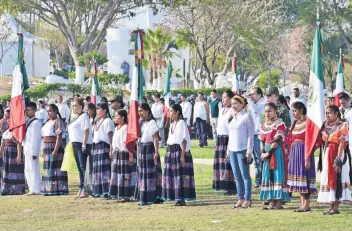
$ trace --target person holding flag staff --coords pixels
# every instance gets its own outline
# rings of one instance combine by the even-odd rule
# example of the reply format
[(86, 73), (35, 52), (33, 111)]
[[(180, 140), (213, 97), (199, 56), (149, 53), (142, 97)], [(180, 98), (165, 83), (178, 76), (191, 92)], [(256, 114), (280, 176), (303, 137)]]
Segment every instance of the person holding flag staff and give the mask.
[(62, 136), (65, 132), (65, 126), (60, 114), (58, 107), (54, 104), (47, 105), (48, 121), (42, 126), (43, 145), (42, 149), (44, 162), (43, 166), (43, 170), (41, 186), (41, 194), (46, 196), (53, 195), (66, 195), (69, 193), (67, 172), (60, 170), (62, 164), (64, 152), (64, 145)]
[(348, 171), (344, 166), (346, 162), (346, 156), (344, 152), (345, 147), (346, 137), (348, 134), (348, 127), (346, 123), (341, 121), (341, 115), (339, 109), (336, 105), (326, 107), (326, 120), (323, 124), (317, 141), (317, 145), (324, 145), (324, 157), (320, 155), (319, 159), (318, 170), (321, 170), (321, 183), (317, 201), (323, 204), (330, 204), (330, 207), (328, 211), (324, 212), (324, 215), (329, 215), (340, 214), (339, 207), (340, 203), (344, 202), (348, 203), (351, 202), (351, 192), (349, 188), (350, 181)]
[(135, 189), (137, 183), (136, 152), (129, 152), (126, 147), (127, 125), (127, 111), (122, 109), (116, 112), (115, 117), (115, 122), (117, 125), (114, 132), (112, 144), (113, 148), (112, 160), (111, 171), (111, 178), (109, 192), (109, 197), (121, 199), (117, 202), (129, 202), (134, 195)]
[(236, 193), (236, 187), (235, 180), (232, 168), (230, 162), (226, 157), (226, 153), (228, 148), (229, 136), (229, 119), (232, 113), (231, 106), (231, 100), (234, 96), (234, 93), (230, 90), (228, 90), (223, 93), (222, 98), (223, 108), (220, 110), (219, 115), (217, 127), (217, 137), (215, 149), (213, 169), (213, 182), (212, 186), (213, 190), (220, 191), (225, 191), (225, 195), (231, 195)]
[(139, 142), (139, 152), (138, 157), (139, 169), (138, 167), (139, 175), (138, 182), (140, 198), (140, 205), (144, 205), (159, 204), (164, 202), (162, 199), (162, 172), (159, 151), (159, 130), (157, 122), (152, 113), (150, 106), (146, 103), (142, 103), (138, 109), (138, 113), (141, 119), (141, 136)]
[(96, 106), (98, 118), (100, 119), (95, 122), (93, 133), (94, 133), (93, 140), (93, 150), (92, 154), (93, 158), (92, 186), (92, 195), (95, 197), (101, 197), (101, 199), (109, 199), (108, 192), (109, 194), (109, 189), (111, 173), (111, 165), (112, 151), (113, 149), (112, 144), (112, 140), (113, 134), (115, 127), (110, 115), (109, 110), (108, 104), (104, 103), (101, 103)]
[(169, 134), (167, 142), (167, 150), (166, 148), (163, 182), (163, 198), (168, 201), (176, 201), (176, 206), (185, 206), (186, 204), (185, 200), (191, 201), (196, 199), (194, 176), (193, 158), (190, 152), (191, 143), (189, 131), (187, 124), (182, 115), (182, 107), (178, 104), (173, 104), (169, 110), (169, 118), (173, 121), (170, 126)]

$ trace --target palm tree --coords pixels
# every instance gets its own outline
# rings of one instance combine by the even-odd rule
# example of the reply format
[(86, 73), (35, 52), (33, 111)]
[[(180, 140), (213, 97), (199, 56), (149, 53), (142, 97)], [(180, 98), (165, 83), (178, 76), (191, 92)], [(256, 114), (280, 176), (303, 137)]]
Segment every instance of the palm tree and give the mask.
[(150, 72), (149, 83), (153, 85), (153, 81), (156, 81), (163, 76), (161, 70), (167, 66), (167, 60), (177, 54), (171, 51), (171, 47), (177, 49), (177, 47), (173, 38), (163, 27), (159, 27), (154, 30), (155, 31), (148, 29), (144, 37), (144, 51), (146, 55), (146, 59), (143, 64), (148, 68)]

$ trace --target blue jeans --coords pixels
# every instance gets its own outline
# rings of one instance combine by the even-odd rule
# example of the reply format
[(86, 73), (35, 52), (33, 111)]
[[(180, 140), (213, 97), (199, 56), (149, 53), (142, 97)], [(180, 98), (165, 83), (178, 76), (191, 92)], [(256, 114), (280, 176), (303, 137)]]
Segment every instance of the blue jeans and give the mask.
[(261, 185), (262, 171), (262, 164), (260, 148), (260, 142), (259, 137), (260, 136), (256, 135), (254, 137), (253, 157), (254, 159), (253, 165), (254, 163), (255, 171), (255, 182), (256, 186), (260, 186)]
[(241, 200), (251, 200), (251, 189), (252, 185), (250, 173), (250, 164), (244, 163), (243, 160), (246, 156), (246, 150), (242, 150), (244, 151), (234, 152), (230, 151), (230, 159), (231, 165), (235, 178), (236, 185), (237, 189), (238, 199)]
[[(85, 173), (86, 171), (87, 160), (90, 155), (91, 151), (91, 145), (89, 144), (86, 145), (86, 150), (84, 154), (82, 151), (82, 143), (76, 142), (72, 142), (74, 155), (79, 173), (80, 181), (79, 188), (82, 189), (84, 188)], [(89, 158), (90, 162), (91, 162), (92, 158)], [(93, 164), (89, 163), (89, 166), (93, 166), (91, 165)]]
[(205, 120), (203, 120), (200, 118), (196, 118), (196, 122), (197, 132), (199, 140), (199, 146), (202, 147), (207, 146), (207, 132), (206, 128), (207, 124)]

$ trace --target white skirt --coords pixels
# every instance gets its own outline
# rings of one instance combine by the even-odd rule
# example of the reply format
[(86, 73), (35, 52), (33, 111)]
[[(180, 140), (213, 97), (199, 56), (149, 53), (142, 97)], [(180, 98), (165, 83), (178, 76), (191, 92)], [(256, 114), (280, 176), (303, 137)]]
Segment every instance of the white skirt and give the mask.
[[(327, 148), (324, 154), (323, 159), (323, 163), (321, 175), (321, 179), (320, 184), (321, 182), (320, 190), (318, 196), (317, 202), (323, 204), (331, 204), (337, 201), (335, 195), (335, 190), (332, 189), (328, 187), (328, 173), (327, 169), (328, 163), (328, 157), (327, 153), (329, 148)], [(342, 172), (341, 176), (342, 180), (342, 197), (339, 201), (343, 203), (350, 203), (351, 201), (350, 179), (349, 178), (349, 167), (347, 163), (346, 161), (346, 163), (342, 168)]]

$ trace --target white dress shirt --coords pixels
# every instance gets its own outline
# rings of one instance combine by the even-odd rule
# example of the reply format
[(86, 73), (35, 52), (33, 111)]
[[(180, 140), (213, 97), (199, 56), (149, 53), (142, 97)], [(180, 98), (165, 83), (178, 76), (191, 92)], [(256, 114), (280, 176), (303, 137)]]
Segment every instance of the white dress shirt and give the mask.
[(191, 142), (189, 132), (188, 127), (185, 121), (180, 119), (180, 120), (176, 122), (177, 121), (172, 122), (170, 126), (168, 140), (167, 139), (167, 144), (170, 145), (178, 144), (178, 145), (182, 146), (182, 142), (185, 140), (187, 144), (186, 145), (186, 150), (184, 151), (188, 152), (189, 151), (191, 146)]
[(162, 119), (163, 117), (163, 107), (164, 107), (162, 103), (161, 102), (157, 102), (153, 104), (152, 103), (152, 108), (151, 108), (153, 116), (154, 116), (154, 118), (158, 120), (158, 119)]
[(69, 136), (71, 142), (76, 142), (83, 143), (84, 135), (86, 129), (88, 129), (88, 135), (87, 144), (91, 144), (93, 143), (92, 132), (92, 128), (89, 117), (86, 113), (84, 113), (81, 115), (68, 126), (68, 130)]
[(61, 118), (65, 118), (66, 123), (68, 123), (70, 115), (70, 109), (66, 103), (57, 103), (56, 106), (58, 107), (60, 115), (61, 115)]
[(94, 132), (93, 143), (98, 144), (96, 143), (102, 142), (106, 142), (104, 143), (110, 144), (110, 140), (108, 134), (109, 132), (113, 132), (115, 128), (115, 126), (113, 122), (110, 118), (106, 118), (102, 121), (97, 121), (96, 126), (95, 124)]
[(187, 102), (182, 102), (180, 105), (182, 109), (182, 111), (183, 117), (187, 119), (187, 123), (190, 127), (191, 123), (190, 125), (192, 113), (192, 104), (190, 102), (186, 101)]
[(200, 101), (202, 102), (196, 102), (194, 106), (194, 116), (193, 120), (196, 121), (196, 118), (199, 118), (203, 120), (207, 120), (207, 119), (206, 102), (204, 101)]
[(38, 156), (40, 152), (41, 147), (42, 137), (41, 132), (37, 132), (41, 130), (42, 126), (42, 122), (34, 117), (35, 118), (27, 118), (26, 121), (26, 125), (27, 127), (24, 141), (23, 142), (23, 151), (24, 155), (29, 156)]
[(233, 109), (224, 107), (219, 112), (219, 114), (217, 126), (217, 134), (218, 136), (225, 135), (229, 136), (229, 117), (230, 117), (232, 113), (232, 110)]
[(262, 115), (264, 112), (265, 103), (264, 98), (262, 98), (256, 103), (252, 102), (254, 101), (249, 101), (249, 106), (247, 110), (251, 115), (254, 121), (255, 127), (254, 135), (259, 135), (262, 122)]
[(237, 152), (245, 150), (249, 150), (252, 151), (253, 149), (254, 129), (255, 127), (253, 119), (251, 115), (244, 110), (240, 111), (242, 112), (237, 113), (233, 118), (229, 124), (229, 135), (228, 150), (233, 152)]
[(305, 106), (306, 104), (306, 100), (304, 98), (300, 97), (296, 98), (297, 97), (292, 97), (290, 103), (291, 104), (290, 107), (292, 107), (293, 103), (298, 102), (302, 102)]
[(128, 126), (125, 123), (119, 130), (116, 126), (115, 131), (113, 137), (112, 144), (114, 152), (115, 151), (121, 151), (128, 152), (128, 150), (126, 147), (127, 129)]

